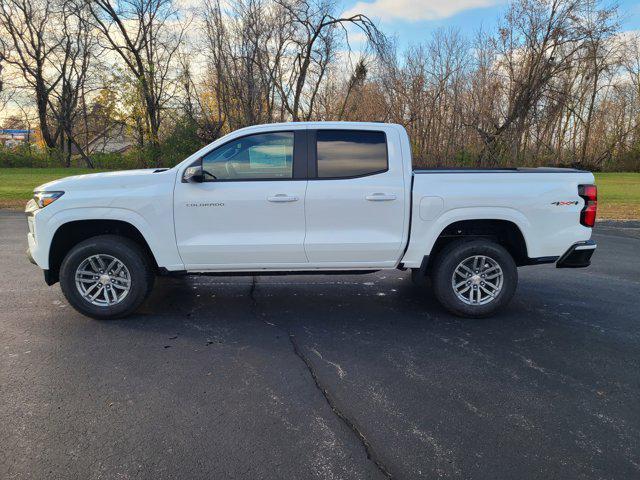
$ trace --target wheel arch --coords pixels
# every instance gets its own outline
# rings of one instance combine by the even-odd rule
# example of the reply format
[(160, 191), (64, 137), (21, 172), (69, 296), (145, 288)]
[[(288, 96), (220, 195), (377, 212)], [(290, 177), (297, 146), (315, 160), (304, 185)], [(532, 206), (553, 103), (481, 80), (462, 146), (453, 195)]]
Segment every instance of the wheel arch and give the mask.
[(411, 237), (407, 250), (402, 259), (401, 263), (408, 268), (420, 268), (440, 247), (435, 245), (439, 240), (442, 244), (441, 236), (453, 225), (486, 225), (485, 231), (480, 232), (480, 236), (487, 237), (494, 225), (508, 225), (513, 232), (518, 232), (523, 251), (528, 255), (540, 251), (540, 242), (536, 237), (529, 219), (520, 211), (514, 208), (502, 207), (461, 207), (447, 210), (432, 220), (423, 220), (414, 212), (412, 216)]
[(151, 261), (154, 269), (158, 269), (158, 262), (147, 240), (138, 228), (131, 223), (123, 220), (107, 219), (84, 219), (82, 220), (71, 220), (60, 225), (53, 235), (49, 250), (49, 266), (47, 283), (52, 284), (57, 282), (61, 263), (67, 254), (74, 246), (83, 241), (96, 236), (109, 234), (121, 236), (130, 239), (141, 247)]
[(434, 257), (447, 245), (453, 241), (466, 238), (472, 239), (479, 238), (487, 238), (492, 240), (501, 245), (510, 253), (517, 265), (524, 265), (528, 262), (527, 247), (526, 241), (521, 229), (517, 224), (510, 220), (498, 219), (479, 219), (475, 220), (462, 220), (451, 223), (442, 229), (435, 242), (429, 255), (430, 257)]
[(525, 235), (521, 226), (511, 219), (497, 218), (478, 218), (474, 219), (460, 219), (451, 221), (439, 229), (438, 235), (433, 237), (431, 247), (428, 254), (424, 256), (418, 269), (421, 275), (428, 275), (430, 266), (441, 251), (452, 242), (463, 239), (488, 238), (503, 246), (511, 255), (518, 266), (531, 264), (531, 260), (528, 255), (528, 248)]

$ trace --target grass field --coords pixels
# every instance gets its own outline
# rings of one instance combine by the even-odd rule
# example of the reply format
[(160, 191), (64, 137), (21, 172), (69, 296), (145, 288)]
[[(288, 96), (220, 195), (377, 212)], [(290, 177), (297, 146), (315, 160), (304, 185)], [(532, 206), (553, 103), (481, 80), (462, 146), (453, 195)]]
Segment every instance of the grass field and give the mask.
[[(640, 219), (640, 173), (596, 173), (599, 197), (598, 219)], [(77, 168), (68, 169), (64, 168), (0, 168), (0, 207), (9, 208), (23, 208), (27, 200), (31, 197), (34, 187), (49, 181), (71, 175), (96, 172), (96, 170)]]
[(47, 182), (57, 179), (73, 175), (91, 173), (95, 173), (100, 170), (93, 170), (82, 168), (0, 168), (0, 207), (9, 208), (23, 208), (28, 200), (32, 197), (33, 191), (35, 187)]
[(598, 218), (603, 219), (629, 219), (640, 220), (640, 173), (596, 173), (595, 175), (598, 188)]

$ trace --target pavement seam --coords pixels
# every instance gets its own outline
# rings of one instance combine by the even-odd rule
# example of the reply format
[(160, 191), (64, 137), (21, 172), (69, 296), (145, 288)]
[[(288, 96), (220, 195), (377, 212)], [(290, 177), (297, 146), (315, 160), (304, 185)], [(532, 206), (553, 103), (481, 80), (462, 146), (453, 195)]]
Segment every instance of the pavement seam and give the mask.
[[(393, 477), (387, 468), (378, 458), (370, 442), (354, 421), (349, 418), (344, 412), (342, 412), (329, 392), (321, 383), (316, 372), (308, 358), (303, 354), (298, 345), (293, 334), (283, 327), (275, 323), (267, 322), (263, 318), (263, 322), (270, 326), (274, 326), (286, 334), (292, 347), (294, 354), (303, 362), (313, 381), (316, 388), (322, 394), (330, 409), (357, 438), (363, 447), (368, 460), (372, 462), (383, 476), (390, 479)], [(255, 274), (252, 278), (252, 282), (249, 293), (253, 308), (255, 313), (257, 313), (257, 300), (255, 297), (255, 292), (257, 284)]]

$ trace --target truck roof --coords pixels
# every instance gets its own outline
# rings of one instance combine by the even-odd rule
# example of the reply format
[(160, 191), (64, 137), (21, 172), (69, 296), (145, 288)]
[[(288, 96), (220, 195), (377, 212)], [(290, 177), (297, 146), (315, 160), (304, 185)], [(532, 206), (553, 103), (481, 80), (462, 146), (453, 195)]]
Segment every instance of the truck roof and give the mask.
[(252, 125), (235, 131), (252, 130), (258, 128), (264, 128), (283, 127), (287, 128), (294, 127), (330, 128), (332, 127), (337, 128), (372, 128), (384, 126), (389, 126), (398, 127), (404, 129), (401, 125), (392, 123), (376, 122), (363, 122), (341, 121), (306, 121), (302, 122), (286, 122), (262, 124)]

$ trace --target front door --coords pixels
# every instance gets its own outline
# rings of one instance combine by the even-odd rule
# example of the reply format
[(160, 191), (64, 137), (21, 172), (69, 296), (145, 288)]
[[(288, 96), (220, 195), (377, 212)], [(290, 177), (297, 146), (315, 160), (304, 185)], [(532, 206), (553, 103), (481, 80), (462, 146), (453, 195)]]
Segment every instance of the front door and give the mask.
[(235, 270), (302, 266), (308, 261), (304, 250), (305, 220), (306, 161), (304, 130), (292, 130), (247, 135), (231, 140), (206, 154), (201, 160), (205, 175), (203, 183), (185, 183), (177, 180), (174, 199), (175, 205), (174, 211), (177, 245), (187, 270)]

